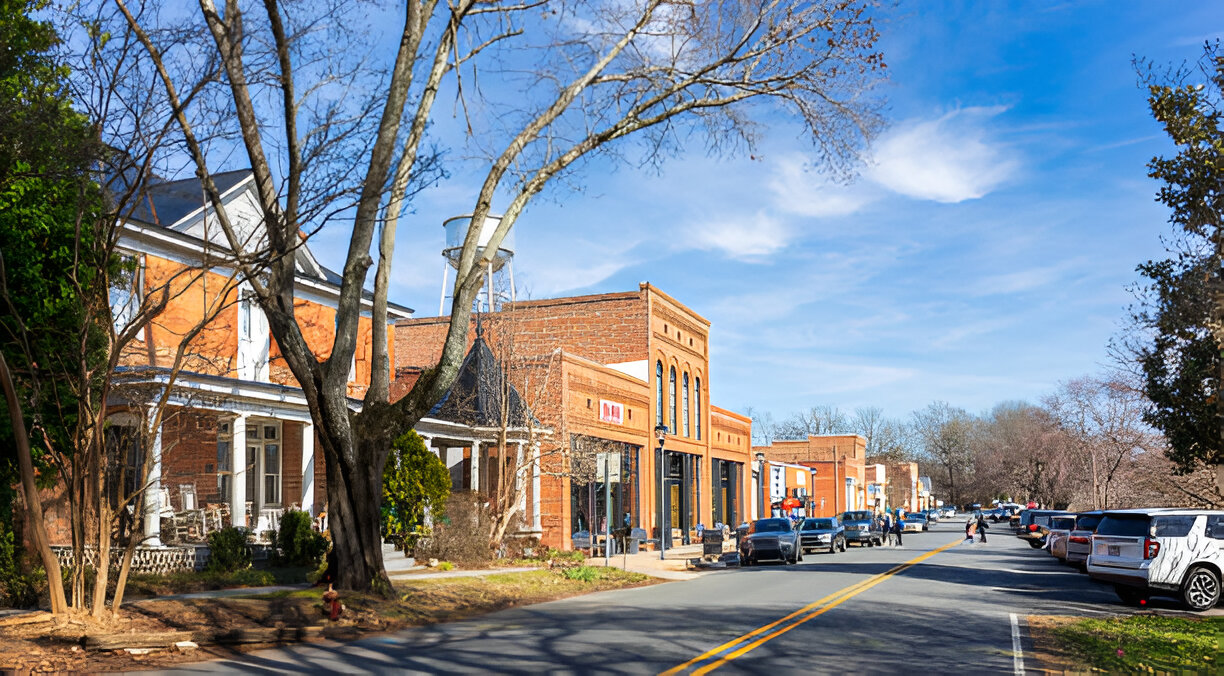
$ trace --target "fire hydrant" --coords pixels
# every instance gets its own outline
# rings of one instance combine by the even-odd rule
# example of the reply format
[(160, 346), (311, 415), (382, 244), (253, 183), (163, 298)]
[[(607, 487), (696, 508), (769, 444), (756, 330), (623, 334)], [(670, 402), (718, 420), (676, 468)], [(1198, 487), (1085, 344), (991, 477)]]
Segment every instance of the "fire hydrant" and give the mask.
[(333, 585), (329, 584), (328, 590), (322, 596), (325, 606), (325, 610), (329, 610), (329, 619), (335, 621), (340, 617), (342, 606), (339, 601), (339, 593), (333, 589)]

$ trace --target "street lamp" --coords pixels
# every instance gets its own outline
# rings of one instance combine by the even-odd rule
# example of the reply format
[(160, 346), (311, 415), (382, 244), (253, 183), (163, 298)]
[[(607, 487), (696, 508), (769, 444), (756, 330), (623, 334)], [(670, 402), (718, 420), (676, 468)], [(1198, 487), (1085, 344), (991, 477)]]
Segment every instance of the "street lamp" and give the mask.
[[(766, 518), (765, 513), (765, 506), (767, 502), (764, 492), (766, 483), (765, 476), (765, 454), (762, 452), (756, 452), (755, 457), (758, 468), (758, 488), (757, 493), (758, 501), (757, 518), (760, 519)], [(771, 511), (770, 516), (773, 516)]]
[(660, 560), (664, 559), (665, 544), (664, 521), (664, 505), (666, 493), (663, 481), (664, 473), (663, 467), (664, 463), (664, 442), (669, 429), (666, 425), (659, 423), (654, 429), (655, 435), (658, 442), (658, 471), (659, 509), (659, 518), (658, 523)]

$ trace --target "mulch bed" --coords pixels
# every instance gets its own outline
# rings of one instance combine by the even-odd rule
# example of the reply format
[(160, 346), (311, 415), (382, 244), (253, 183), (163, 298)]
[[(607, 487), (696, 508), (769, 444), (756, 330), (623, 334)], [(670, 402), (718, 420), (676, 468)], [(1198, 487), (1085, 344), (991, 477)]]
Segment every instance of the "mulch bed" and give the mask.
[[(400, 598), (390, 600), (353, 593), (342, 594), (345, 611), (339, 621), (330, 622), (324, 614), (320, 588), (255, 596), (217, 599), (149, 599), (125, 604), (120, 618), (102, 623), (86, 616), (56, 617), (44, 614), (19, 621), (21, 616), (0, 620), (0, 671), (24, 673), (71, 672), (95, 672), (167, 668), (179, 664), (233, 656), (248, 651), (306, 640), (350, 640), (409, 627), (462, 619), (517, 606), (553, 600), (598, 591), (652, 584), (657, 580), (613, 569), (593, 581), (572, 580), (557, 571), (496, 574), (483, 578), (453, 578), (396, 584)], [(148, 645), (150, 639), (165, 635), (167, 645), (188, 635), (200, 646), (185, 653), (170, 647), (136, 655), (121, 649), (93, 649), (86, 646), (123, 644), (119, 635), (126, 635), (133, 645)]]

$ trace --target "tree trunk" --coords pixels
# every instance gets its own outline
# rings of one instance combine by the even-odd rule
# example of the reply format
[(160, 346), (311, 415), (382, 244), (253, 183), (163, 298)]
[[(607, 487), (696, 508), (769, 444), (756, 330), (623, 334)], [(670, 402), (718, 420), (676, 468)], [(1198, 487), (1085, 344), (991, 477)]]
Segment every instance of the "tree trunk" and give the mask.
[[(351, 463), (339, 453), (334, 439), (323, 443), (327, 481), (328, 504), (327, 509), (329, 530), (332, 537), (335, 585), (338, 589), (369, 591), (390, 598), (394, 591), (383, 565), (381, 531), (382, 471), (371, 471), (371, 467), (382, 468), (390, 451), (390, 438), (374, 439), (357, 434), (354, 425), (356, 454), (364, 463)], [(320, 437), (327, 435), (329, 431), (319, 427)]]
[(24, 499), (27, 525), (31, 542), (42, 562), (47, 575), (52, 614), (65, 613), (68, 609), (63, 586), (63, 580), (58, 561), (51, 549), (41, 502), (35, 479), (30, 446), (22, 409), (5, 359), (0, 353), (0, 384), (3, 388), (15, 441)]

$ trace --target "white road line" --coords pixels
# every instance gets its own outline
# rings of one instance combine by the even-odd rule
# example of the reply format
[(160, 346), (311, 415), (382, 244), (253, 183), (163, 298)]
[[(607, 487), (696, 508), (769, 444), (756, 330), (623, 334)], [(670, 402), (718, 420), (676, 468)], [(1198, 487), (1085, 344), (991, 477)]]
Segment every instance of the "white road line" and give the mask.
[(1051, 590), (1045, 589), (1025, 589), (1001, 587), (991, 587), (991, 590), (996, 591), (1019, 593), (1044, 593)]
[(1017, 615), (1014, 612), (1009, 614), (1011, 628), (1011, 632), (1013, 655), (1013, 668), (1015, 676), (1025, 676), (1025, 671), (1020, 634)]
[(1020, 574), (1030, 574), (1053, 575), (1064, 575), (1079, 576), (1083, 574), (1074, 571), (1054, 570), (1031, 570), (1009, 569), (999, 569), (1005, 572)]

